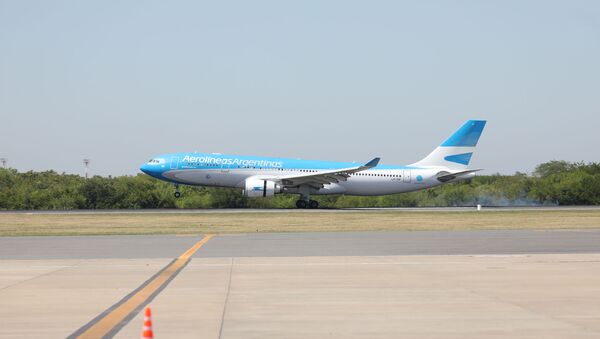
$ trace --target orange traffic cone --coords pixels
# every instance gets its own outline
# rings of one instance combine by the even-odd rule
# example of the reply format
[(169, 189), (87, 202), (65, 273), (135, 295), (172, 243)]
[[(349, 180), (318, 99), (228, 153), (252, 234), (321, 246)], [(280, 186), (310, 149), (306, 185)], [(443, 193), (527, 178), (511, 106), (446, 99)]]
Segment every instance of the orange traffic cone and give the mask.
[(152, 321), (151, 318), (151, 311), (150, 307), (146, 307), (144, 317), (143, 328), (142, 335), (142, 339), (153, 339)]

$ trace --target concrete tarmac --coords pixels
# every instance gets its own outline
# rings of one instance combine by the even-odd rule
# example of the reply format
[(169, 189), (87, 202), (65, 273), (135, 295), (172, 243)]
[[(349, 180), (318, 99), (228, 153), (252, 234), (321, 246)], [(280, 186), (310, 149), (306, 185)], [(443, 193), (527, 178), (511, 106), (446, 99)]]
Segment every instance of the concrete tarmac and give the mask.
[[(152, 302), (156, 337), (176, 338), (468, 338), (600, 338), (600, 254), (565, 254), (559, 255), (497, 256), (407, 256), (361, 257), (209, 258), (195, 259), (177, 279)], [(118, 339), (138, 336), (143, 317), (139, 315), (117, 334)]]
[[(155, 337), (166, 338), (424, 338), (600, 338), (600, 230), (506, 231), (441, 231), (241, 234), (215, 236), (196, 252), (189, 264), (152, 301)], [(201, 236), (96, 236), (92, 237), (40, 237), (0, 238), (0, 338), (41, 337), (63, 339), (115, 304), (200, 240)], [(116, 333), (118, 338), (139, 337), (142, 324), (140, 313)]]

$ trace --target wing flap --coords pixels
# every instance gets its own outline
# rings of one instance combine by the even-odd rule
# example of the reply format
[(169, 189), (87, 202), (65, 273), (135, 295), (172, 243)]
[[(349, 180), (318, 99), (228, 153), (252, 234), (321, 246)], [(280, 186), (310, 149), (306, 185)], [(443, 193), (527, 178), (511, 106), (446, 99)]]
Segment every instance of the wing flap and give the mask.
[(331, 170), (329, 171), (315, 172), (307, 174), (297, 175), (292, 175), (280, 177), (279, 178), (284, 186), (291, 186), (308, 185), (315, 188), (320, 188), (324, 185), (334, 183), (338, 183), (341, 181), (346, 181), (350, 176), (350, 174), (366, 170), (375, 167), (379, 162), (381, 158), (377, 157), (363, 165), (349, 168)]

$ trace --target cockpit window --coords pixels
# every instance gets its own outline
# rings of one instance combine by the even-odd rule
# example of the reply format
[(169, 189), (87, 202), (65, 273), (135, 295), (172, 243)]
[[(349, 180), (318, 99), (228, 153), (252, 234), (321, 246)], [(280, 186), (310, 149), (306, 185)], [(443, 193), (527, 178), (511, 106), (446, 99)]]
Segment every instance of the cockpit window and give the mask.
[(164, 159), (151, 159), (147, 162), (150, 164), (160, 164), (165, 162)]

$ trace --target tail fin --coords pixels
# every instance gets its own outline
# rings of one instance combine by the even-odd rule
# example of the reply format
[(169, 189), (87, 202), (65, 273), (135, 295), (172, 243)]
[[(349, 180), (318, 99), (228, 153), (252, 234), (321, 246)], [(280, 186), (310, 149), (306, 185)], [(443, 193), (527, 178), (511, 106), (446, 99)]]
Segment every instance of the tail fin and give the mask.
[(412, 166), (444, 167), (455, 170), (465, 170), (468, 166), (480, 136), (486, 124), (486, 120), (468, 120), (453, 134), (432, 152), (426, 157), (418, 162), (411, 165)]

